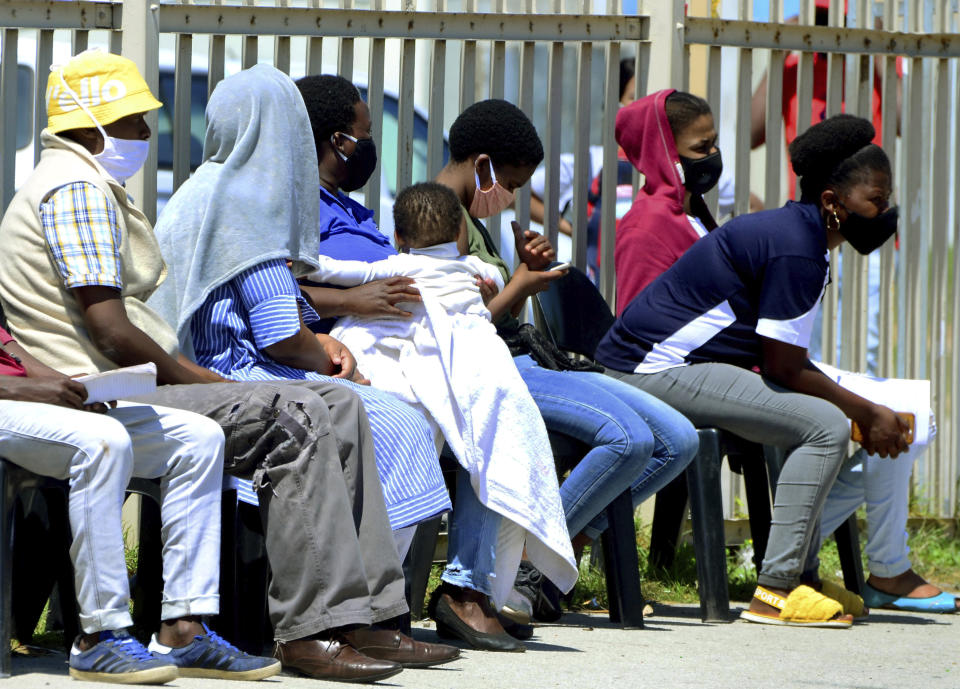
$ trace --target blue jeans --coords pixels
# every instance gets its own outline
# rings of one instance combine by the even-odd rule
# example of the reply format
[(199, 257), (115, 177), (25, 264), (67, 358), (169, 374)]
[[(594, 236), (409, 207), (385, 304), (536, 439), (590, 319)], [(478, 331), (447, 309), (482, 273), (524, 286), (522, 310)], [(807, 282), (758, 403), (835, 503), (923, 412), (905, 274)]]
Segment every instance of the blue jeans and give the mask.
[[(600, 373), (547, 370), (539, 366), (527, 355), (513, 359), (539, 409), (549, 432), (567, 435), (591, 448), (561, 485), (560, 492), (569, 531), (572, 535), (582, 533), (595, 540), (606, 528), (605, 507), (626, 489), (631, 488), (635, 504), (654, 494), (680, 473), (694, 457), (698, 448), (698, 438), (694, 427), (679, 413), (650, 395)], [(486, 509), (477, 499), (464, 472), (460, 472), (449, 537), (449, 564), (443, 576), (443, 581), (490, 594), (489, 573), (493, 571), (494, 553), (500, 516)]]

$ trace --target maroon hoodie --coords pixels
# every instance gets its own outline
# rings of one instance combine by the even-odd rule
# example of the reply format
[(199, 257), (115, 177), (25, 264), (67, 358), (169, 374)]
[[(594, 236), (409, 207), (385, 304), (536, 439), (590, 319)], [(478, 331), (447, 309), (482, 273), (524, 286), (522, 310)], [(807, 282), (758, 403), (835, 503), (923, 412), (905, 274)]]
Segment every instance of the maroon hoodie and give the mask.
[[(684, 197), (683, 174), (673, 135), (665, 112), (665, 100), (675, 89), (667, 89), (650, 94), (619, 110), (616, 119), (616, 140), (630, 161), (645, 177), (645, 182), (628, 212), (617, 224), (615, 244), (615, 264), (617, 283), (617, 315), (621, 313), (640, 291), (674, 263), (698, 238), (684, 211), (683, 205)], [(713, 229), (715, 222), (704, 218), (707, 229)]]

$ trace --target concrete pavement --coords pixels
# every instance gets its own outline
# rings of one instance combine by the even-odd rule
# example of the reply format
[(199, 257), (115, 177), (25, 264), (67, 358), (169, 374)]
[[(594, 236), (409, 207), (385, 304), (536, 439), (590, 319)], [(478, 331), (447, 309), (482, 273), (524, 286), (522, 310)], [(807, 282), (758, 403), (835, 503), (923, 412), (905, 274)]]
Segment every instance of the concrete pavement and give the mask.
[[(417, 689), (547, 689), (551, 688), (612, 689), (696, 687), (715, 689), (771, 689), (835, 687), (873, 689), (960, 689), (960, 615), (923, 615), (878, 611), (848, 630), (783, 628), (736, 621), (729, 624), (702, 624), (696, 606), (655, 605), (655, 614), (647, 618), (645, 630), (620, 630), (599, 614), (567, 614), (557, 625), (541, 625), (525, 654), (502, 654), (465, 651), (462, 660), (430, 670), (408, 670), (375, 686)], [(82, 687), (67, 676), (64, 654), (42, 658), (14, 658), (14, 677), (0, 682), (0, 689)], [(261, 689), (328, 689), (345, 685), (284, 675), (260, 684)], [(166, 685), (180, 689), (224, 689), (223, 681), (188, 679)], [(437, 640), (429, 622), (416, 627), (414, 635), (423, 640)]]

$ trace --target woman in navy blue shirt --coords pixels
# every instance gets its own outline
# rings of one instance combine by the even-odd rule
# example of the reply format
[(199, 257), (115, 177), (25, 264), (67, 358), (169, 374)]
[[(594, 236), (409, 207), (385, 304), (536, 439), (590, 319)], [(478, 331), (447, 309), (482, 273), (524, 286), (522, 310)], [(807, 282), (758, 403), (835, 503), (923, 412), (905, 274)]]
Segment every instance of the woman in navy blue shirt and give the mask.
[(867, 452), (893, 458), (907, 449), (905, 425), (892, 411), (841, 388), (809, 362), (806, 351), (814, 318), (829, 277), (829, 251), (847, 240), (860, 253), (869, 254), (895, 233), (898, 209), (889, 207), (891, 168), (885, 152), (871, 142), (874, 132), (868, 120), (842, 115), (821, 122), (796, 139), (790, 149), (793, 167), (801, 178), (802, 198), (779, 209), (738, 217), (694, 244), (682, 257), (629, 304), (600, 345), (596, 357), (616, 377), (657, 396), (687, 416), (697, 426), (716, 426), (752, 441), (790, 449), (777, 488), (770, 537), (756, 593), (745, 619), (766, 623), (848, 627), (853, 620), (840, 605), (800, 582), (816, 576), (819, 518), (825, 500), (845, 458), (850, 434), (848, 418), (860, 424)]

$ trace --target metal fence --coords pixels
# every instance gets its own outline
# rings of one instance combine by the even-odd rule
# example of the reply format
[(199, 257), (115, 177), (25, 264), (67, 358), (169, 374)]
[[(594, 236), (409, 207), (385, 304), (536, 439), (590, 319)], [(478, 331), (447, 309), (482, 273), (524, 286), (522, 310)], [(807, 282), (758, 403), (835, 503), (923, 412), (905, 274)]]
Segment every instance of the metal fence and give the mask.
[[(624, 15), (625, 0), (385, 0), (338, 0), (251, 0), (195, 2), (0, 0), (2, 63), (0, 70), (0, 206), (5, 208), (15, 189), (18, 123), (29, 116), (34, 146), (45, 121), (45, 77), (57, 51), (68, 44), (71, 53), (96, 43), (134, 59), (156, 93), (164, 70), (173, 70), (170, 114), (172, 190), (190, 175), (196, 105), (224, 75), (257, 62), (268, 62), (293, 75), (334, 71), (366, 85), (375, 138), (391, 176), (375, 172), (365, 190), (365, 204), (379, 211), (385, 178), (396, 189), (433, 176), (444, 163), (444, 130), (460, 110), (479, 98), (507, 97), (532, 117), (543, 139), (546, 153), (545, 228), (557, 240), (559, 157), (567, 149), (575, 154), (572, 254), (574, 265), (586, 265), (586, 197), (591, 175), (588, 146), (604, 145), (603, 168), (614, 169), (617, 157), (612, 117), (619, 103), (619, 61), (627, 55), (635, 60), (637, 96), (657, 88), (678, 87), (702, 93), (731, 131), (723, 143), (725, 162), (735, 168), (736, 211), (746, 212), (751, 182), (769, 207), (785, 201), (783, 130), (780, 103), (784, 60), (798, 52), (799, 132), (810, 119), (816, 54), (826, 54), (827, 110), (870, 114), (874, 77), (881, 81), (883, 141), (895, 164), (895, 193), (902, 209), (899, 250), (887, 245), (880, 256), (879, 373), (932, 379), (940, 435), (914, 475), (921, 508), (940, 517), (956, 515), (960, 433), (955, 429), (960, 321), (955, 313), (960, 287), (955, 241), (958, 231), (960, 75), (960, 19), (955, 0), (853, 1), (833, 0), (827, 26), (814, 26), (814, 0), (799, 0), (799, 23), (784, 24), (783, 0), (769, 0), (769, 22), (753, 21), (753, 0), (647, 0), (638, 14)], [(831, 261), (843, 269), (842, 298), (835, 279), (824, 305), (823, 358), (855, 371), (867, 366), (868, 263), (854, 252), (841, 250)], [(614, 296), (613, 240), (616, 187), (603, 185), (600, 288), (611, 304)], [(760, 154), (750, 152), (750, 105), (758, 74), (767, 73), (766, 146)], [(127, 185), (149, 216), (154, 217), (157, 197), (158, 135), (144, 170)], [(36, 75), (32, 108), (17, 100), (18, 47), (29, 39), (36, 46), (28, 61)], [(529, 219), (529, 189), (519, 193), (515, 212), (522, 225)], [(395, 126), (384, 119), (385, 100), (395, 101)], [(206, 82), (206, 90), (194, 88), (199, 74)], [(879, 6), (883, 29), (873, 22)], [(158, 113), (149, 124), (157, 131)]]

